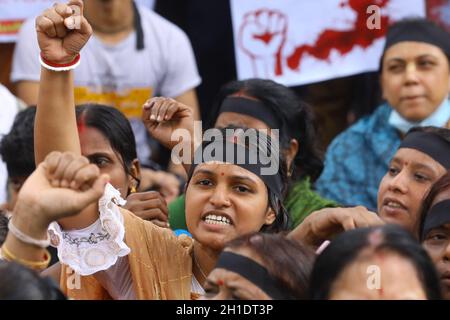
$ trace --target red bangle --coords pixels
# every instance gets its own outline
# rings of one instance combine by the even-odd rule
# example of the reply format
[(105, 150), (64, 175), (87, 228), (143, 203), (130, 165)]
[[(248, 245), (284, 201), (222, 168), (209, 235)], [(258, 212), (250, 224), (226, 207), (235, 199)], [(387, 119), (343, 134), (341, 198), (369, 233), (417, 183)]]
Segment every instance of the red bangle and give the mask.
[(74, 60), (68, 63), (62, 64), (52, 62), (44, 58), (41, 51), (41, 58), (43, 62), (49, 66), (56, 68), (66, 68), (74, 65), (80, 60), (80, 56), (79, 52), (75, 57)]

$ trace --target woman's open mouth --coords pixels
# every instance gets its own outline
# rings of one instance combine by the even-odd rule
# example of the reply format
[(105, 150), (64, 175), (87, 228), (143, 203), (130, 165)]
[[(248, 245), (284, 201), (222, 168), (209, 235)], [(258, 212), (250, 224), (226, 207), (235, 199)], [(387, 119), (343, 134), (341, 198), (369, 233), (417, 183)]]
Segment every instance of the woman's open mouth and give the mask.
[(230, 217), (227, 215), (223, 213), (217, 212), (213, 212), (215, 213), (209, 213), (205, 215), (202, 219), (206, 224), (215, 225), (232, 225), (233, 223)]
[(396, 215), (407, 212), (407, 207), (401, 202), (397, 200), (391, 198), (387, 198), (383, 201), (383, 205), (382, 209), (389, 215)]

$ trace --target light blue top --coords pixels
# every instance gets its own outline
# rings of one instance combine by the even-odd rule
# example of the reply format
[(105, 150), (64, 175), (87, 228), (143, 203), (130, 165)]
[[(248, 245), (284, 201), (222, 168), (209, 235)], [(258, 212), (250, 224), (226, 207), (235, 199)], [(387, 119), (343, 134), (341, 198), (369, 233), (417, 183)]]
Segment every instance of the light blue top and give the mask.
[(403, 133), (407, 133), (411, 128), (418, 126), (422, 127), (427, 126), (444, 127), (450, 117), (450, 104), (447, 97), (446, 97), (439, 107), (427, 118), (419, 122), (412, 122), (407, 120), (400, 115), (396, 110), (392, 110), (391, 114), (388, 121), (390, 125), (396, 128)]

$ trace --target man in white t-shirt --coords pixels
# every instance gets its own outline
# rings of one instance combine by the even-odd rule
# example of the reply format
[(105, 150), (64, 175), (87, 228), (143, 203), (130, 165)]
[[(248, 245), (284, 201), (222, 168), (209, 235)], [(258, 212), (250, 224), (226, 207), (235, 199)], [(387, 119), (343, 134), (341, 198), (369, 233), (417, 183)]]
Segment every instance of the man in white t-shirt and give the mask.
[[(15, 96), (11, 94), (7, 88), (0, 84), (0, 142), (4, 135), (8, 134), (12, 126), (15, 117), (18, 111), (23, 107), (21, 102)], [(7, 181), (8, 175), (5, 163), (0, 159), (0, 205), (6, 202), (7, 198)]]
[[(149, 142), (146, 131), (140, 120), (142, 106), (147, 99), (158, 95), (172, 97), (181, 102), (194, 108), (194, 114), (198, 120), (199, 115), (197, 97), (194, 89), (201, 82), (190, 42), (182, 30), (146, 7), (136, 6), (132, 0), (85, 0), (84, 15), (93, 27), (94, 35), (81, 52), (81, 65), (74, 71), (75, 83), (75, 99), (77, 104), (95, 102), (114, 106), (120, 110), (129, 118), (136, 136), (139, 160), (145, 164), (149, 161), (150, 153)], [(11, 81), (16, 83), (17, 95), (28, 104), (36, 104), (37, 100), (40, 66), (38, 58), (39, 52), (34, 26), (34, 18), (26, 22), (20, 31), (14, 54)]]

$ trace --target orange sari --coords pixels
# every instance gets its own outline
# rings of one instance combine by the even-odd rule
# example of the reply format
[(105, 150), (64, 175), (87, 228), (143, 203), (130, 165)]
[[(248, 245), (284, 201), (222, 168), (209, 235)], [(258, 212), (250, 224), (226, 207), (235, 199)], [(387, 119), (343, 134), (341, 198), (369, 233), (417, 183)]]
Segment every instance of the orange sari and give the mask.
[[(133, 281), (133, 286), (136, 299), (158, 299), (169, 300), (195, 299), (199, 296), (191, 292), (192, 272), (192, 258), (193, 240), (184, 234), (176, 238), (172, 230), (161, 228), (148, 221), (144, 221), (127, 210), (121, 209), (124, 218), (125, 230), (125, 241), (131, 250), (128, 259)], [(60, 285), (63, 292), (70, 298), (88, 300), (98, 300), (111, 299), (108, 293), (93, 276), (81, 276), (80, 289), (72, 289), (68, 286), (70, 274), (67, 270), (68, 266), (61, 265)]]

